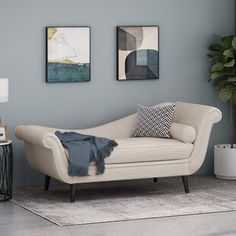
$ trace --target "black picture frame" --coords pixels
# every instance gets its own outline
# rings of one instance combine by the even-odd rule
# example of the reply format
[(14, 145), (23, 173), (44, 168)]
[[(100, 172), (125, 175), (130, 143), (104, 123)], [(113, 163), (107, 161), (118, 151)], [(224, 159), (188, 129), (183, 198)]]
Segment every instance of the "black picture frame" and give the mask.
[[(45, 28), (46, 42), (46, 83), (62, 83), (81, 82), (87, 82), (91, 81), (91, 27), (89, 26), (46, 26)], [(69, 61), (65, 63), (59, 63), (55, 60), (55, 63), (57, 63), (53, 65), (55, 70), (55, 74), (59, 77), (59, 79), (51, 79), (50, 77), (52, 69), (52, 66), (50, 65), (49, 54), (49, 39), (48, 41), (49, 33), (49, 29), (87, 29), (88, 31), (88, 38), (87, 36), (88, 42), (88, 48), (89, 52), (87, 52), (87, 55), (89, 59), (88, 63), (76, 63), (70, 64)], [(77, 77), (77, 80), (73, 78), (76, 77), (76, 72), (78, 76), (78, 71), (83, 73), (81, 78)], [(61, 78), (63, 75), (59, 72), (63, 73), (62, 69), (65, 68), (64, 73), (66, 78), (64, 79)], [(71, 79), (69, 76), (71, 72), (72, 73), (73, 71), (73, 75)], [(68, 76), (67, 78), (66, 76), (67, 74)]]
[[(160, 47), (159, 49), (160, 42), (159, 38), (160, 32), (160, 27), (157, 25), (125, 25), (116, 27), (117, 59), (117, 71), (116, 76), (118, 81), (146, 80), (159, 79), (159, 55)], [(156, 31), (156, 35), (154, 34), (156, 41), (156, 46), (151, 46), (149, 49), (147, 45), (140, 48), (139, 42), (142, 34), (142, 37), (147, 37), (147, 29), (144, 35), (144, 28), (152, 29)], [(150, 57), (151, 65), (153, 71), (149, 69), (148, 63), (145, 65), (137, 66), (137, 54), (146, 55), (146, 62)], [(132, 29), (138, 29), (136, 33), (137, 38), (133, 35), (126, 31), (124, 34), (120, 29), (125, 30)], [(122, 59), (120, 53), (123, 51), (127, 51), (127, 55), (124, 62), (124, 54)], [(123, 77), (120, 77), (121, 73), (120, 74), (121, 67), (123, 72)], [(132, 40), (136, 46), (132, 46)], [(132, 35), (135, 38), (136, 39), (132, 39)], [(131, 67), (132, 67), (132, 70), (128, 71)], [(137, 28), (142, 28), (142, 33), (140, 29)], [(125, 50), (125, 46), (128, 50)], [(129, 65), (133, 65), (130, 67), (129, 69)]]

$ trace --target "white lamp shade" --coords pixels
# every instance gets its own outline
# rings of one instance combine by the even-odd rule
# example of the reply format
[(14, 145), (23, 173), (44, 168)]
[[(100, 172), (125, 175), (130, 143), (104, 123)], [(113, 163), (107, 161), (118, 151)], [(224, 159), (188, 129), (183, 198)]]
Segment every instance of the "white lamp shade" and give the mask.
[(0, 103), (5, 102), (9, 101), (8, 100), (9, 91), (8, 84), (8, 78), (0, 78)]

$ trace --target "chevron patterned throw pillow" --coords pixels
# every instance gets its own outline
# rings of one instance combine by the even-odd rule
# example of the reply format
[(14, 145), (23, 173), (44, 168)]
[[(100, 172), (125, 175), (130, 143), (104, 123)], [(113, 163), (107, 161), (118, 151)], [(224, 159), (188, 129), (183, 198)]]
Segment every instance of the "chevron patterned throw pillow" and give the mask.
[(147, 107), (142, 105), (138, 105), (137, 112), (137, 121), (136, 126), (132, 134), (132, 137), (155, 137), (166, 138), (170, 138), (170, 127), (174, 113), (175, 108), (175, 104), (173, 104), (163, 107)]

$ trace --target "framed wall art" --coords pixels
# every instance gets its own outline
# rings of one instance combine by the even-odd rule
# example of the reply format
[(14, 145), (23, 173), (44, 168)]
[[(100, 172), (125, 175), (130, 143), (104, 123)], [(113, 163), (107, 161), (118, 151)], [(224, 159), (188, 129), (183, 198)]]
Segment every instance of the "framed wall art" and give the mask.
[(117, 29), (117, 79), (121, 81), (130, 80), (140, 80), (159, 79), (159, 26), (118, 26)]
[(54, 27), (50, 26), (51, 27), (46, 27), (46, 82), (50, 83), (61, 82), (79, 82), (90, 81), (91, 67), (90, 59), (91, 55), (90, 43), (91, 39), (90, 34), (90, 27), (86, 26), (72, 27), (68, 27), (58, 26)]

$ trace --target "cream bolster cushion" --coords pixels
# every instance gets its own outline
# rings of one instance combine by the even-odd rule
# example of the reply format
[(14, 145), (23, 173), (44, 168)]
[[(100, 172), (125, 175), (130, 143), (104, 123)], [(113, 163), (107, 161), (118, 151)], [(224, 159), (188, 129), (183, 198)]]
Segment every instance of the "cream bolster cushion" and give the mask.
[(187, 125), (185, 125), (177, 123), (172, 123), (170, 127), (170, 136), (174, 139), (181, 141), (185, 143), (193, 143), (195, 141), (196, 135), (196, 131), (194, 127)]

